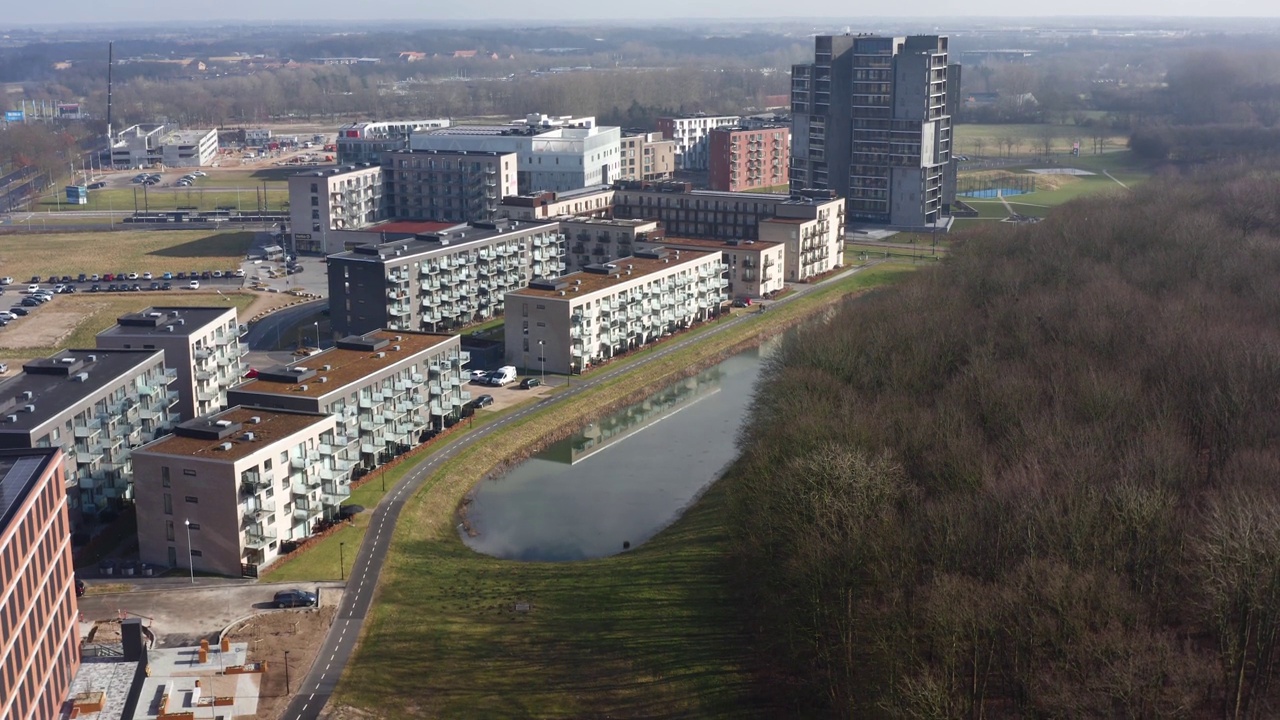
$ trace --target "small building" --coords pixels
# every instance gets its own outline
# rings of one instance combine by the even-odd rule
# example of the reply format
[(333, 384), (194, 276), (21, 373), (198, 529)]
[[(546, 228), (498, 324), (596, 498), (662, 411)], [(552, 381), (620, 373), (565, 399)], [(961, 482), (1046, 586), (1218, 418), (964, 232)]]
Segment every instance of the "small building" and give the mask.
[(709, 132), (718, 127), (737, 126), (742, 119), (738, 116), (710, 116), (703, 114), (687, 116), (658, 118), (656, 125), (658, 131), (675, 142), (675, 153), (677, 168), (684, 170), (707, 170), (709, 161)]
[(620, 143), (622, 157), (617, 180), (663, 181), (673, 179), (676, 164), (675, 159), (676, 141), (665, 138), (661, 132), (623, 131)]
[(133, 495), (131, 450), (169, 431), (177, 392), (168, 388), (176, 373), (165, 368), (162, 350), (125, 350), (73, 349), (24, 363), (22, 372), (0, 383), (0, 449), (60, 448), (72, 527), (78, 528), (104, 510), (117, 510)]
[(557, 277), (563, 270), (563, 239), (558, 223), (499, 220), (487, 223), (472, 223), (409, 239), (372, 243), (328, 257), (328, 274), (331, 320), (335, 332), (342, 334), (362, 333), (377, 329), (447, 332), (503, 314), (505, 293), (525, 287), (533, 277)]
[(547, 220), (563, 216), (577, 216), (603, 218), (611, 217), (614, 192), (611, 186), (599, 185), (563, 192), (541, 191), (503, 198), (498, 216), (518, 220)]
[(566, 216), (558, 219), (567, 244), (564, 259), (567, 273), (579, 271), (590, 265), (606, 264), (619, 258), (633, 255), (639, 242), (658, 239), (661, 235), (658, 223), (650, 220), (629, 220)]
[(0, 629), (0, 718), (57, 718), (72, 679), (80, 666), (79, 614), (75, 592), (67, 495), (64, 490), (64, 462), (59, 448), (0, 450)]
[[(345, 165), (361, 163), (381, 164), (386, 154), (408, 149), (411, 133), (451, 127), (450, 119), (436, 118), (432, 119), (350, 123), (340, 126), (335, 143), (338, 163)], [(317, 142), (325, 141), (322, 136)]]
[(96, 338), (97, 348), (163, 350), (165, 366), (177, 376), (169, 389), (178, 391), (177, 416), (188, 420), (225, 408), (227, 389), (239, 383), (246, 366), (242, 356), (248, 350), (240, 345), (238, 316), (235, 308), (162, 306), (120, 316), (115, 325), (99, 333)]
[(77, 205), (81, 205), (88, 204), (88, 189), (86, 185), (69, 185), (65, 187), (65, 199), (68, 204)]
[(236, 407), (177, 425), (173, 433), (135, 450), (138, 537), (141, 561), (159, 566), (191, 568), (197, 571), (239, 577), (252, 565), (251, 576), (277, 559), (282, 541), (305, 539), (322, 517), (333, 516), (350, 491), (333, 463), (336, 419), (330, 414), (245, 407)]
[(332, 415), (338, 421), (330, 448), (332, 480), (339, 488), (411, 448), (458, 419), (463, 405), (471, 399), (463, 388), (462, 368), (469, 362), (469, 355), (460, 349), (459, 336), (382, 330), (340, 338), (333, 347), (287, 365), (259, 371), (258, 377), (228, 391), (229, 404)]
[(709, 134), (709, 185), (712, 190), (737, 192), (765, 189), (788, 189), (788, 178), (790, 131), (788, 127), (722, 127), (711, 130)]
[(637, 250), (634, 255), (603, 265), (593, 265), (555, 280), (535, 280), (525, 289), (508, 294), (509, 315), (505, 327), (506, 361), (516, 366), (559, 373), (576, 373), (719, 314), (728, 299), (725, 269), (720, 253), (659, 249)]
[(497, 215), (502, 199), (517, 192), (517, 156), (513, 153), (474, 151), (407, 150), (385, 154), (383, 159), (384, 199), (387, 215), (401, 220), (422, 220), (457, 223), (493, 220)]
[(244, 130), (244, 141), (247, 146), (262, 146), (269, 142), (272, 138), (272, 130), (269, 128), (250, 128)]
[(728, 240), (689, 238), (658, 235), (651, 238), (642, 238), (636, 244), (637, 249), (651, 249), (662, 247), (681, 250), (719, 252), (726, 268), (727, 292), (731, 298), (745, 298), (758, 299), (784, 289), (786, 250), (784, 243), (761, 240)]
[(112, 143), (111, 151), (112, 165), (117, 168), (129, 168), (146, 167), (159, 164), (173, 168), (198, 167), (210, 165), (216, 157), (218, 149), (218, 129), (200, 130), (181, 130), (162, 123), (134, 125), (118, 133)]
[(383, 220), (383, 168), (375, 164), (360, 164), (306, 171), (290, 177), (288, 181), (292, 238), (297, 252), (326, 254), (332, 250), (328, 242), (327, 233), (332, 230), (359, 229)]

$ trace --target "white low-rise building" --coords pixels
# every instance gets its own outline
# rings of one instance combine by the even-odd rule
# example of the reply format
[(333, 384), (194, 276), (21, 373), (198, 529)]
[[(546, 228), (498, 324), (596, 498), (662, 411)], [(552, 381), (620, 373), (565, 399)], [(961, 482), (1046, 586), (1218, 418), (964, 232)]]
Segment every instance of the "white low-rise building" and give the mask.
[(111, 146), (111, 161), (114, 168), (135, 168), (159, 165), (176, 168), (209, 166), (216, 157), (218, 149), (218, 129), (200, 130), (180, 130), (165, 124), (141, 124), (129, 127), (116, 135)]
[(327, 233), (332, 230), (355, 230), (383, 220), (383, 168), (379, 165), (363, 164), (306, 171), (289, 178), (290, 217), (292, 236), (297, 252), (327, 253), (342, 249), (341, 242), (331, 244)]
[(593, 265), (555, 280), (535, 280), (526, 289), (508, 293), (505, 329), (505, 360), (528, 370), (543, 370), (556, 373), (576, 373), (697, 323), (717, 316), (728, 301), (726, 269), (720, 252), (683, 251), (661, 248), (640, 251), (605, 265)]

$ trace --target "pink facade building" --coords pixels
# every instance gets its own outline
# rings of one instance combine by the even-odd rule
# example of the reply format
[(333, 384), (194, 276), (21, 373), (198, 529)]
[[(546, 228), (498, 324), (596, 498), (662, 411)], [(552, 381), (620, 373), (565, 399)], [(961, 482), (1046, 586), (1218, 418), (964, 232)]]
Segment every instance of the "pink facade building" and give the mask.
[(748, 129), (740, 127), (720, 127), (709, 131), (709, 185), (712, 190), (738, 192), (787, 186), (789, 182), (790, 130), (785, 127), (772, 127)]
[(78, 613), (71, 550), (68, 510), (61, 449), (0, 450), (0, 717), (9, 720), (40, 720), (57, 717), (79, 664)]

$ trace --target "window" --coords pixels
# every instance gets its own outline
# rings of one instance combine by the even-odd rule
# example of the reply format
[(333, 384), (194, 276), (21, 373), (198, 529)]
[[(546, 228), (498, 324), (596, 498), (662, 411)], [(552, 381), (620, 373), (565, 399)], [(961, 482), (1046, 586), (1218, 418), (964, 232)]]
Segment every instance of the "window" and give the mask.
[(161, 467), (161, 472), (162, 486), (165, 488), (170, 488), (171, 486), (170, 470), (167, 466)]
[(168, 493), (164, 493), (163, 498), (163, 510), (164, 514), (169, 515), (173, 515), (172, 502), (172, 496)]
[(189, 551), (192, 557), (202, 557), (202, 551), (193, 549)]
[(197, 523), (189, 523), (188, 527), (189, 527), (190, 530), (194, 530), (196, 531), (200, 530), (200, 525)]
[(192, 504), (198, 504), (199, 500), (198, 501), (198, 496), (185, 496), (185, 502)]
[(174, 522), (170, 520), (166, 520), (166, 539), (171, 542), (175, 540), (175, 529)]
[(190, 476), (194, 477), (198, 473), (193, 469), (184, 469), (183, 472), (184, 476)]

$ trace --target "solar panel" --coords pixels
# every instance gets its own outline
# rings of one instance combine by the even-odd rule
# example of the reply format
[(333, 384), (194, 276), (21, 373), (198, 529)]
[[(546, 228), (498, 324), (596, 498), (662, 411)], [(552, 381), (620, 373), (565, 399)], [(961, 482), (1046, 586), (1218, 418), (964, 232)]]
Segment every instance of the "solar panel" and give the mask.
[(22, 500), (29, 486), (32, 479), (40, 470), (46, 459), (46, 455), (21, 457), (14, 461), (0, 479), (0, 521), (7, 523), (11, 513)]

